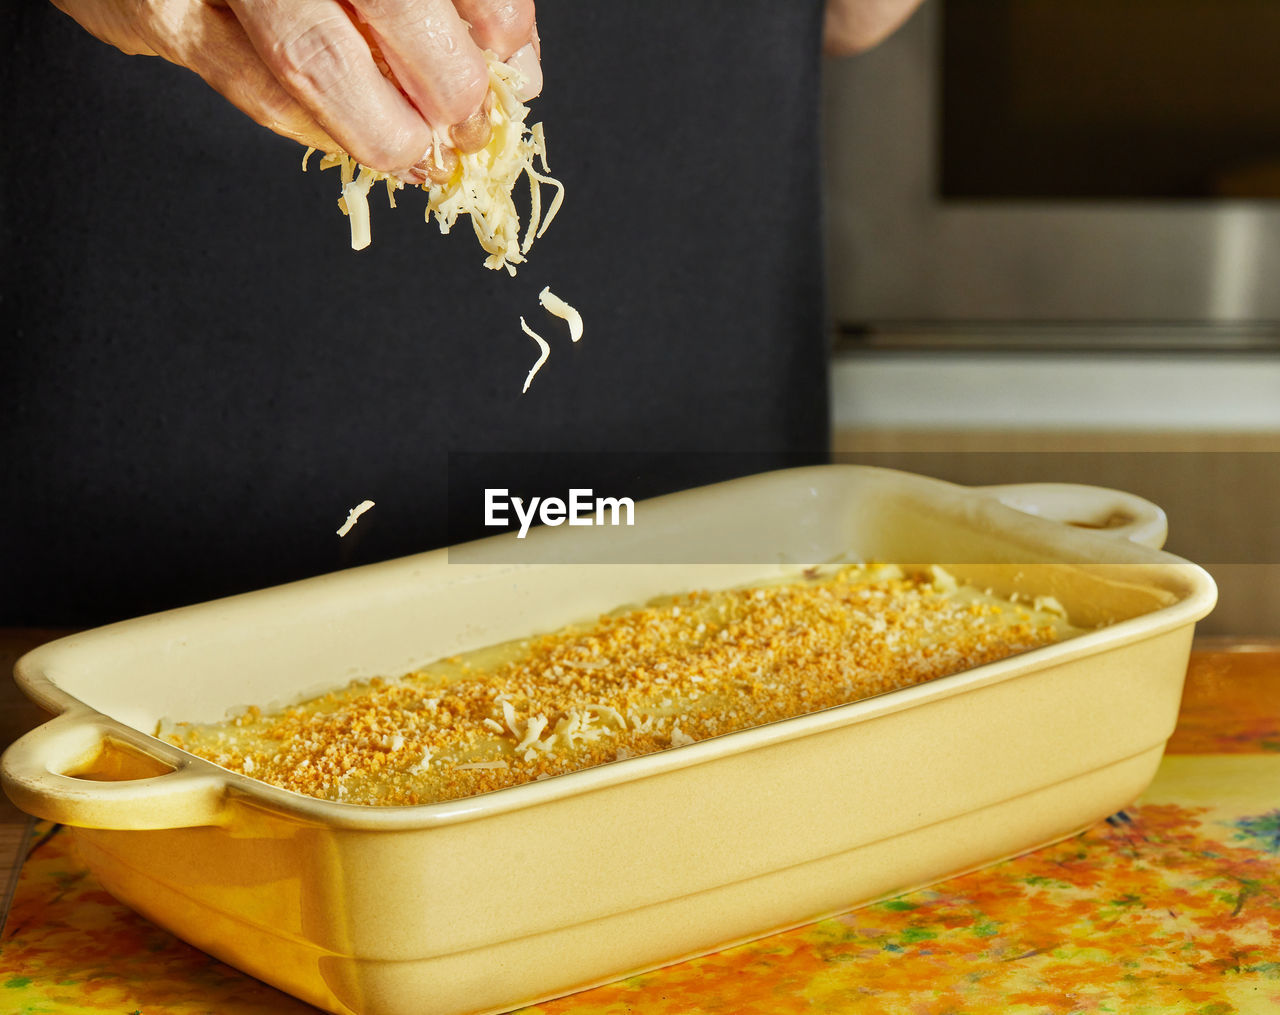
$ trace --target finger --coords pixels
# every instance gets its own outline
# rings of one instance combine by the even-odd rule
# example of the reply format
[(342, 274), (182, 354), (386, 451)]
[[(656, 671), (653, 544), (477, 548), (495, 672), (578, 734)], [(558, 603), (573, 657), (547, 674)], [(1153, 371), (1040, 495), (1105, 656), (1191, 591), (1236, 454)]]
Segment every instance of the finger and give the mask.
[(509, 66), (518, 72), (522, 82), (516, 89), (517, 97), (526, 102), (541, 93), (543, 78), (540, 63), (540, 48), (536, 25), (533, 0), (454, 0), (460, 15), (470, 24), (472, 37), (481, 47), (492, 51)]
[(402, 170), (418, 162), (432, 140), (429, 126), (405, 95), (378, 70), (370, 49), (342, 6), (335, 0), (291, 0), (286, 4), (269, 0), (229, 0), (260, 58), (282, 85), (346, 151), (363, 164), (385, 171)]
[(474, 151), (488, 140), (489, 124), (481, 106), (489, 90), (488, 69), (483, 55), (451, 0), (352, 0), (352, 5), (373, 30), (398, 83), (424, 117), (442, 134), (449, 130), (450, 138), (461, 151)]
[(895, 31), (914, 11), (922, 0), (827, 0), (824, 8), (823, 47), (825, 54), (832, 56), (851, 56), (873, 48)]
[(526, 45), (505, 61), (507, 65), (517, 71), (523, 81), (516, 90), (517, 97), (525, 102), (540, 94), (543, 84), (543, 78), (540, 62), (539, 43), (535, 41)]
[(407, 182), (421, 185), (429, 182), (442, 185), (450, 181), (459, 163), (459, 155), (454, 148), (442, 145), (438, 156), (434, 148), (429, 149), (421, 161), (404, 173), (402, 178)]
[(234, 14), (226, 8), (201, 6), (192, 12), (185, 24), (181, 40), (155, 38), (151, 45), (155, 52), (170, 61), (190, 68), (249, 117), (276, 133), (322, 151), (335, 151), (340, 148), (298, 101), (286, 91), (261, 60)]
[(534, 42), (534, 0), (455, 0), (456, 8), (461, 17), (470, 25), (472, 37), (482, 49), (492, 50), (501, 61), (508, 61), (517, 51)]
[[(483, 116), (476, 114), (451, 130), (447, 128), (443, 132), (450, 136), (456, 145), (461, 140), (463, 152), (479, 151), (488, 141), (491, 132), (486, 109)], [(382, 44), (377, 34), (371, 26), (357, 16), (355, 26), (364, 38), (380, 71), (394, 81), (396, 77), (383, 51)], [(428, 149), (422, 160), (414, 168), (422, 171), (425, 167), (426, 177), (436, 182), (443, 182), (451, 174), (444, 174), (444, 179), (438, 179), (440, 168), (433, 156), (433, 149)], [(442, 152), (446, 152), (456, 160), (456, 149), (442, 144)], [(410, 174), (415, 181), (419, 174)]]

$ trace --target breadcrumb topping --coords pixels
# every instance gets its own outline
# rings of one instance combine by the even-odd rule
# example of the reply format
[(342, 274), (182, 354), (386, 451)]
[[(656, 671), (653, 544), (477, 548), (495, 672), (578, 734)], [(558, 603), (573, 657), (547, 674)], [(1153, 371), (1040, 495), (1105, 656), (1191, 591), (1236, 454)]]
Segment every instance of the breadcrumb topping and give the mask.
[(940, 568), (909, 576), (893, 565), (850, 566), (825, 575), (811, 569), (788, 583), (679, 595), (609, 614), (589, 623), (441, 661), (392, 681), (376, 677), (269, 715), (254, 707), (220, 724), (167, 726), (168, 741), (229, 769), (302, 794), (356, 804), (403, 805), (456, 799), (666, 749), (934, 679), (1078, 633), (1051, 599), (1024, 606), (960, 584)]

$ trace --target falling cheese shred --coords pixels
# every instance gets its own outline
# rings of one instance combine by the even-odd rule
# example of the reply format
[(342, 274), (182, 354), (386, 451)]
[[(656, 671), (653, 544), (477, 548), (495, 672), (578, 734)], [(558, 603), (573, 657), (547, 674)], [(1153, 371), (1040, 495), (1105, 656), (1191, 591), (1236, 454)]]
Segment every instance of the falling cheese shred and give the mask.
[(338, 536), (343, 537), (349, 533), (356, 523), (360, 516), (370, 509), (375, 506), (374, 501), (366, 499), (350, 510), (346, 520), (337, 531)]
[[(571, 341), (576, 343), (583, 335), (583, 324), (581, 314), (572, 306), (552, 292), (548, 285), (539, 294), (539, 303), (551, 314), (566, 321), (569, 327)], [(537, 342), (541, 350), (541, 355), (527, 376), (522, 389), (522, 393), (527, 391), (533, 378), (549, 357), (550, 349), (548, 344), (542, 337), (532, 330), (522, 316), (520, 321), (523, 331)]]
[[(544, 234), (563, 204), (564, 184), (548, 174), (543, 124), (526, 124), (530, 109), (516, 96), (525, 81), (517, 70), (504, 64), (491, 52), (486, 52), (492, 97), (490, 113), (491, 139), (483, 149), (471, 154), (459, 154), (458, 166), (447, 182), (422, 184), (428, 196), (425, 218), (429, 223), (433, 216), (442, 234), (450, 232), (461, 216), (470, 216), (477, 239), (486, 253), (485, 267), (515, 275), (517, 265), (524, 263), (533, 241)], [(352, 249), (364, 249), (372, 239), (367, 195), (373, 183), (385, 180), (390, 204), (395, 207), (395, 191), (406, 185), (395, 176), (360, 165), (344, 152), (325, 154), (320, 163), (321, 169), (340, 168), (343, 187), (338, 207), (350, 218)], [(520, 216), (512, 196), (521, 176), (528, 177), (531, 197), (530, 219), (522, 242)], [(541, 185), (555, 187), (556, 193), (543, 215)], [(436, 165), (443, 167), (441, 138), (433, 136)], [(302, 159), (305, 172), (311, 151)], [(534, 168), (535, 157), (543, 171)]]
[(523, 331), (539, 345), (541, 354), (527, 375), (522, 388), (522, 393), (527, 392), (533, 378), (538, 372), (549, 357), (550, 349), (548, 344), (543, 338), (530, 328), (523, 316), (520, 316), (520, 323)]
[(549, 285), (539, 293), (539, 303), (551, 314), (566, 321), (570, 330), (571, 341), (575, 343), (579, 341), (583, 333), (583, 323), (581, 315), (576, 309), (550, 291)]

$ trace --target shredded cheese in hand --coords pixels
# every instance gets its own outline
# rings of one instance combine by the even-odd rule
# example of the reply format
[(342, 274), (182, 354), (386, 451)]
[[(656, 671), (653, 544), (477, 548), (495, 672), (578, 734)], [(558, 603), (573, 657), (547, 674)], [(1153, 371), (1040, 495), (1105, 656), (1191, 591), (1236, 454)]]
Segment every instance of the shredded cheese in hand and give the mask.
[(362, 168), (358, 178), (344, 184), (342, 192), (342, 202), (350, 219), (352, 248), (356, 250), (365, 249), (371, 242), (370, 214), (367, 196), (375, 180), (374, 171), (367, 168)]
[[(450, 231), (461, 216), (470, 216), (476, 237), (487, 254), (484, 266), (516, 275), (516, 266), (524, 262), (534, 240), (542, 236), (557, 214), (564, 197), (564, 184), (547, 174), (545, 137), (541, 124), (526, 125), (529, 109), (515, 94), (524, 81), (520, 73), (487, 51), (492, 101), (489, 115), (492, 133), (488, 145), (473, 154), (459, 154), (459, 167), (445, 184), (422, 184), (429, 197), (425, 218), (430, 223), (433, 214), (442, 234)], [(320, 163), (321, 169), (339, 167), (342, 179), (342, 195), (338, 205), (351, 221), (352, 249), (362, 249), (370, 243), (370, 223), (367, 196), (373, 182), (386, 181), (389, 200), (394, 208), (394, 192), (405, 184), (389, 174), (361, 166), (344, 152), (325, 154)], [(523, 241), (520, 237), (521, 221), (512, 194), (522, 174), (529, 179), (531, 210)], [(544, 216), (541, 197), (541, 184), (553, 186), (556, 192)], [(441, 142), (437, 136), (433, 148), (439, 161)], [(534, 159), (539, 159), (542, 171), (535, 170)]]

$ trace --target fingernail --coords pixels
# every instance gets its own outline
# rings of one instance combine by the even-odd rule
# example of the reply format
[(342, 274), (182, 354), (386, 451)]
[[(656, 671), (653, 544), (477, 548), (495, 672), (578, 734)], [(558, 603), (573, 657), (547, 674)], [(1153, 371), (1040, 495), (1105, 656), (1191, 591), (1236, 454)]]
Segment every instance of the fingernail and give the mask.
[(421, 175), (422, 179), (417, 182), (422, 183), (429, 179), (432, 183), (443, 184), (448, 182), (457, 166), (458, 162), (458, 154), (454, 149), (442, 146), (439, 159), (436, 158), (434, 148), (429, 148), (422, 159), (409, 171)]
[(461, 123), (453, 125), (450, 129), (450, 135), (455, 147), (459, 153), (468, 154), (481, 150), (489, 141), (491, 134), (491, 127), (487, 113), (482, 107)]
[(516, 90), (517, 97), (522, 101), (527, 101), (540, 94), (543, 84), (543, 77), (535, 44), (531, 42), (519, 50), (505, 62), (522, 77), (522, 83)]

